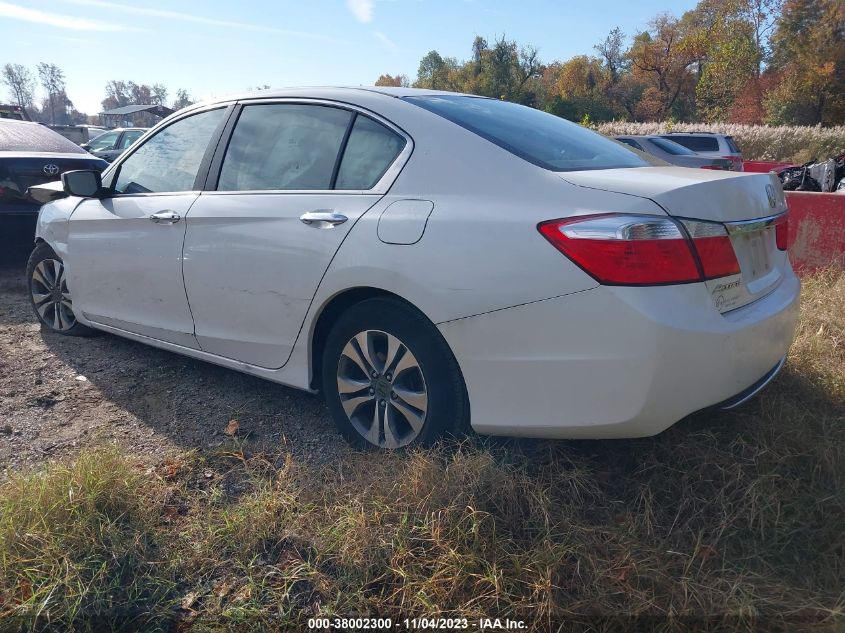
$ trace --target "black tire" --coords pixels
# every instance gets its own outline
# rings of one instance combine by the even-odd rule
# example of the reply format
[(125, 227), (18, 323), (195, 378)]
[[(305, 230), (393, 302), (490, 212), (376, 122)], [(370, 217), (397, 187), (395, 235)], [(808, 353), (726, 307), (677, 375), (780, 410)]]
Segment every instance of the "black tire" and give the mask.
[[(351, 307), (338, 318), (329, 333), (324, 348), (322, 362), (322, 387), (325, 399), (340, 433), (354, 446), (366, 449), (428, 446), (447, 436), (462, 434), (469, 429), (469, 405), (463, 378), (454, 356), (439, 331), (424, 315), (411, 306), (397, 299), (381, 297), (363, 301)], [(416, 367), (397, 372), (395, 379), (396, 394), (391, 387), (390, 396), (378, 401), (383, 384), (377, 384), (373, 378), (359, 373), (357, 380), (371, 380), (370, 387), (364, 387), (362, 391), (341, 396), (337, 378), (351, 363), (343, 351), (356, 335), (370, 331), (376, 343), (383, 333), (398, 339), (416, 362)], [(426, 403), (421, 430), (415, 432), (397, 404), (408, 405), (399, 395), (401, 381), (416, 381), (416, 389), (421, 389), (417, 372), (421, 372)], [(385, 445), (379, 446), (365, 438), (360, 428), (374, 414), (379, 402), (385, 403), (380, 436), (385, 439)], [(371, 410), (369, 402), (365, 402), (349, 416), (343, 402), (355, 396), (375, 393)], [(401, 346), (390, 366), (399, 369), (405, 353)], [(401, 436), (401, 431), (407, 431), (400, 446), (388, 445)], [(381, 376), (390, 379), (390, 368), (383, 366)], [(359, 372), (361, 365), (356, 362), (350, 371)], [(392, 442), (386, 441), (388, 424)], [(378, 362), (379, 354), (371, 356)]]
[[(42, 326), (52, 332), (66, 336), (87, 337), (95, 335), (97, 331), (79, 323), (73, 313), (72, 307), (64, 307), (59, 323), (61, 327), (56, 327), (55, 314), (56, 309), (54, 302), (47, 302), (52, 303), (53, 307), (46, 307), (46, 317), (36, 304), (35, 298), (36, 294), (42, 294), (45, 289), (37, 279), (36, 272), (40, 263), (50, 260), (58, 262), (63, 266), (63, 262), (50, 246), (42, 242), (37, 244), (29, 258), (27, 266), (27, 276), (28, 294), (31, 306)], [(70, 315), (70, 320), (66, 319)]]

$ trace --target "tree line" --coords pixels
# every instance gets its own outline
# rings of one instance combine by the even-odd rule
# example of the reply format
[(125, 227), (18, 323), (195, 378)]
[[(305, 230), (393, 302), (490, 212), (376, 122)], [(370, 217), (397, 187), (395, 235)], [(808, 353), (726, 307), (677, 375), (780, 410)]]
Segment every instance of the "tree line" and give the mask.
[[(0, 82), (7, 87), (10, 98), (14, 104), (25, 108), (33, 119), (44, 123), (64, 125), (98, 123), (98, 116), (79, 112), (67, 95), (65, 75), (61, 68), (51, 63), (37, 63), (35, 74), (23, 64), (5, 63), (0, 74)], [(129, 105), (162, 105), (177, 110), (192, 104), (194, 100), (185, 89), (178, 89), (173, 100), (168, 103), (168, 89), (163, 85), (158, 83), (151, 85), (122, 80), (110, 80), (105, 87), (105, 97), (101, 102), (103, 111)], [(136, 117), (136, 124), (153, 124), (156, 119), (151, 115), (142, 113)], [(41, 87), (41, 97), (37, 97), (37, 89)], [(143, 119), (148, 116), (149, 122)]]
[(629, 37), (617, 27), (593, 47), (595, 51), (563, 61), (541, 62), (537, 48), (500, 37), (491, 42), (482, 37), (474, 38), (469, 59), (463, 61), (431, 51), (422, 58), (414, 82), (406, 76), (385, 74), (378, 78), (375, 85), (416, 87), (457, 91), (520, 102), (572, 120), (600, 122), (609, 120), (716, 122), (781, 125), (833, 125), (845, 123), (845, 3), (841, 0), (701, 0), (695, 8), (678, 17), (664, 12), (653, 19), (646, 30)]

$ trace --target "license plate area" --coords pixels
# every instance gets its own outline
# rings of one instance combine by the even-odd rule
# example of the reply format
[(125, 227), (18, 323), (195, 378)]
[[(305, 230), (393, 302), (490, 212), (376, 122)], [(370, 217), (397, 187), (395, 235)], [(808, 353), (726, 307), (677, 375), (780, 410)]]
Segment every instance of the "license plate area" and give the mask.
[(774, 226), (769, 225), (732, 233), (730, 237), (740, 268), (740, 274), (708, 281), (706, 284), (715, 308), (722, 313), (744, 306), (763, 296), (774, 287), (780, 279), (781, 275), (776, 265), (775, 255), (776, 251), (776, 238)]
[(738, 258), (744, 283), (747, 285), (766, 276), (772, 268), (772, 251), (775, 246), (775, 230), (772, 226), (758, 231), (740, 233), (732, 237), (732, 243)]

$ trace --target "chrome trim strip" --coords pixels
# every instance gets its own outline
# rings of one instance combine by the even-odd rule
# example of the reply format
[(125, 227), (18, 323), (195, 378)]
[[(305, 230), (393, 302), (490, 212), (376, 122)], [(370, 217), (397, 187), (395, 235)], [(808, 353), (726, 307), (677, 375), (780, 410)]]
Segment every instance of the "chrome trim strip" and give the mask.
[(786, 361), (786, 356), (783, 356), (777, 364), (759, 384), (737, 400), (725, 406), (719, 407), (723, 410), (729, 410), (737, 407), (743, 404), (752, 398), (768, 385), (779, 373)]
[(743, 221), (725, 222), (724, 224), (729, 234), (734, 234), (757, 231), (767, 228), (775, 223), (787, 214), (783, 212), (767, 217)]

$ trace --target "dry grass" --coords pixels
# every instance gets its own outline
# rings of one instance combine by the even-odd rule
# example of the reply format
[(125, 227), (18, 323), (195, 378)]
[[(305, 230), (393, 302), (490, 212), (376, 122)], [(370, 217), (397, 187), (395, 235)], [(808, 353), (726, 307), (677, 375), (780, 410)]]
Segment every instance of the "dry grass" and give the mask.
[(680, 123), (666, 122), (640, 123), (615, 121), (596, 125), (596, 130), (606, 135), (637, 134), (663, 134), (669, 132), (700, 131), (731, 135), (739, 146), (745, 160), (793, 161), (802, 164), (809, 161), (823, 160), (837, 156), (845, 151), (845, 126), (822, 127), (818, 126), (780, 126), (748, 125), (728, 123), (705, 124), (701, 123)]
[(310, 615), (406, 617), (441, 615), (523, 619), (537, 630), (844, 630), (845, 614), (845, 274), (829, 271), (806, 280), (801, 326), (785, 372), (763, 397), (736, 412), (694, 416), (655, 438), (631, 441), (484, 443), (478, 440), (456, 447), (402, 455), (365, 455), (318, 471), (294, 464), (287, 456), (244, 455), (241, 445), (146, 469), (114, 451), (95, 452), (37, 474), (13, 478), (0, 493), (0, 629), (57, 628), (83, 630), (287, 630), (304, 627)]

